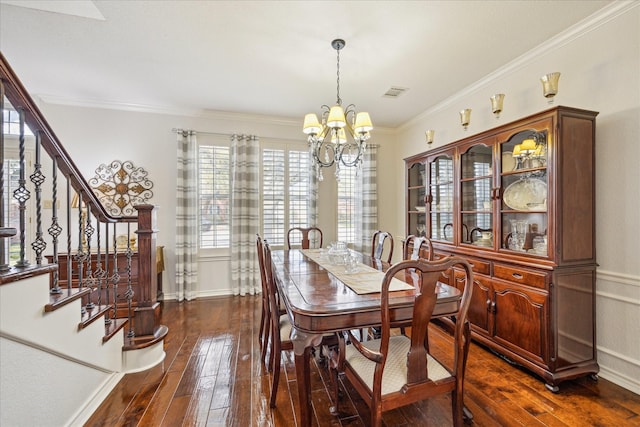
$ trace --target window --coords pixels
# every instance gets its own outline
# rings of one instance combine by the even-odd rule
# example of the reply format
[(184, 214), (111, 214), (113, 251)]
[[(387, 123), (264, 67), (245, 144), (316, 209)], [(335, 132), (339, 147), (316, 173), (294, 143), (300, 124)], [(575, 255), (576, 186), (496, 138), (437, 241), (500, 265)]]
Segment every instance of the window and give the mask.
[(343, 241), (351, 244), (356, 243), (356, 181), (357, 177), (356, 175), (357, 167), (342, 167), (340, 174), (340, 179), (337, 184), (338, 190), (337, 217), (337, 237), (338, 241)]
[(230, 159), (231, 151), (229, 145), (210, 145), (200, 144), (198, 148), (198, 172), (199, 228), (198, 232), (199, 238), (199, 245), (200, 249), (213, 248), (228, 248), (230, 244)]
[(306, 149), (302, 150), (290, 147), (286, 144), (273, 144), (263, 143), (262, 155), (262, 232), (264, 237), (273, 247), (284, 246), (288, 229), (292, 227), (305, 226), (309, 225), (310, 210), (309, 205), (312, 190), (310, 182), (310, 155)]
[[(11, 147), (5, 148), (5, 156), (3, 170), (4, 174), (3, 179), (4, 187), (3, 194), (4, 200), (0, 201), (4, 204), (4, 223), (6, 227), (12, 227), (17, 229), (17, 234), (9, 239), (4, 239), (5, 251), (9, 256), (9, 263), (13, 265), (20, 259), (20, 203), (13, 195), (14, 191), (19, 188), (20, 167), (19, 154), (17, 148), (17, 138), (8, 138), (5, 142)], [(34, 235), (33, 226), (32, 215), (35, 210), (35, 196), (34, 189), (28, 175), (32, 172), (33, 165), (31, 160), (33, 152), (31, 148), (26, 148), (25, 153), (25, 185), (31, 196), (26, 202), (25, 230), (26, 258), (28, 261), (31, 254), (31, 244)]]
[[(12, 109), (3, 109), (2, 113), (4, 117), (3, 118), (3, 128), (2, 130), (4, 134), (16, 135), (20, 135), (20, 122), (19, 113)], [(25, 123), (24, 130), (24, 134), (27, 135), (33, 136), (33, 134), (29, 127)]]

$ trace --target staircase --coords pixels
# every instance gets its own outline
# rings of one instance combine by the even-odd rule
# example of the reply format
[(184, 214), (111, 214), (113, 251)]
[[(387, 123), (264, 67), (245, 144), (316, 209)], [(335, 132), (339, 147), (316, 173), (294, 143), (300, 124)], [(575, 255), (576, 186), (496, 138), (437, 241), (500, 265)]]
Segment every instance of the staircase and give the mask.
[[(136, 205), (137, 216), (115, 216), (106, 211), (5, 59), (0, 52), (0, 102), (3, 112), (0, 122), (0, 317), (0, 426), (81, 426), (125, 374), (151, 368), (163, 362), (165, 355), (163, 345), (169, 329), (158, 323), (161, 306), (157, 299), (157, 284), (155, 234), (156, 208), (151, 205)], [(134, 225), (138, 244), (136, 262), (132, 264), (133, 249), (128, 243), (126, 248), (117, 246), (115, 236), (125, 228), (128, 239)], [(19, 152), (19, 169), (6, 170), (5, 152), (9, 144), (16, 144)], [(6, 122), (5, 110), (19, 116), (19, 135), (4, 138), (13, 124)], [(34, 240), (27, 241), (26, 213), (30, 208), (36, 221)], [(28, 139), (32, 140), (35, 161), (30, 171), (24, 159)], [(43, 212), (43, 195), (51, 201), (52, 208)], [(57, 269), (63, 256), (66, 262), (64, 275)], [(78, 208), (71, 205), (74, 194), (79, 199)], [(26, 137), (26, 126), (35, 134), (32, 138)], [(137, 271), (136, 283), (132, 284), (131, 271)], [(45, 219), (44, 212), (53, 214)]]

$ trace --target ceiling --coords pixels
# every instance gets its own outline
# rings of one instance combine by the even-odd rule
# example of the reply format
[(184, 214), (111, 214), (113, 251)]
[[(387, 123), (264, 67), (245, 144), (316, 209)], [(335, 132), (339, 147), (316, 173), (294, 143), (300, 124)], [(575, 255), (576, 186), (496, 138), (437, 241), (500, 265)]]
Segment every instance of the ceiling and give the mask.
[[(319, 112), (321, 105), (336, 102), (336, 51), (330, 46), (334, 37), (346, 39), (346, 47), (340, 52), (340, 94), (344, 105), (353, 103), (370, 113), (375, 126), (397, 127), (603, 8), (613, 1), (532, 0), (528, 1), (89, 1), (80, 0), (62, 1), (0, 0), (0, 49), (31, 94), (50, 102), (182, 113), (212, 110), (301, 119), (306, 112)], [(393, 86), (408, 89), (396, 99), (382, 96)]]

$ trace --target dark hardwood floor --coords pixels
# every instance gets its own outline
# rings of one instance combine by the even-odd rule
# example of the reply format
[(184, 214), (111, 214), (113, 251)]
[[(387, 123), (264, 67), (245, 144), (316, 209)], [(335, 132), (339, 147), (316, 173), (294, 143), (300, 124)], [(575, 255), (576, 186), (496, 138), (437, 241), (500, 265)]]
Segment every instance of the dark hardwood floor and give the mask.
[[(295, 372), (292, 353), (283, 354), (284, 369), (281, 375), (276, 409), (269, 409), (270, 377), (261, 361), (257, 333), (260, 311), (260, 296), (211, 298), (182, 303), (164, 302), (161, 324), (169, 326), (169, 334), (165, 342), (166, 359), (162, 365), (148, 371), (126, 375), (85, 425), (92, 426), (295, 426), (297, 401)], [(640, 426), (640, 397), (604, 379), (595, 382), (587, 378), (562, 383), (558, 394), (547, 391), (539, 379), (507, 363), (481, 347), (471, 344), (465, 388), (465, 403), (473, 413), (475, 426)], [(369, 424), (368, 408), (350, 389), (346, 380), (342, 385), (344, 391), (338, 417), (329, 414), (328, 378), (326, 369), (314, 363), (312, 370), (312, 391), (315, 419), (314, 424), (321, 426), (365, 426)], [(449, 397), (441, 397), (384, 413), (385, 426), (443, 426), (452, 424)], [(433, 350), (445, 355), (450, 341), (449, 335), (433, 326), (430, 341)]]

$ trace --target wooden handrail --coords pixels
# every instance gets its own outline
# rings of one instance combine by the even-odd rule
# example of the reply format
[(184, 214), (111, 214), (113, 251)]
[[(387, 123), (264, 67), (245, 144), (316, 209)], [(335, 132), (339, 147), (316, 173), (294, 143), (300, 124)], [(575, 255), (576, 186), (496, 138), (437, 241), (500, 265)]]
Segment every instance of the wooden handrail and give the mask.
[(39, 132), (41, 137), (42, 146), (51, 158), (56, 158), (57, 166), (70, 181), (72, 188), (79, 194), (90, 209), (92, 214), (102, 222), (108, 223), (119, 222), (137, 222), (137, 216), (127, 216), (115, 217), (108, 213), (99, 201), (73, 161), (58, 139), (55, 133), (13, 70), (9, 65), (2, 53), (0, 51), (0, 76), (5, 86), (5, 95), (10, 101), (14, 108), (24, 111), (25, 122), (34, 133)]

